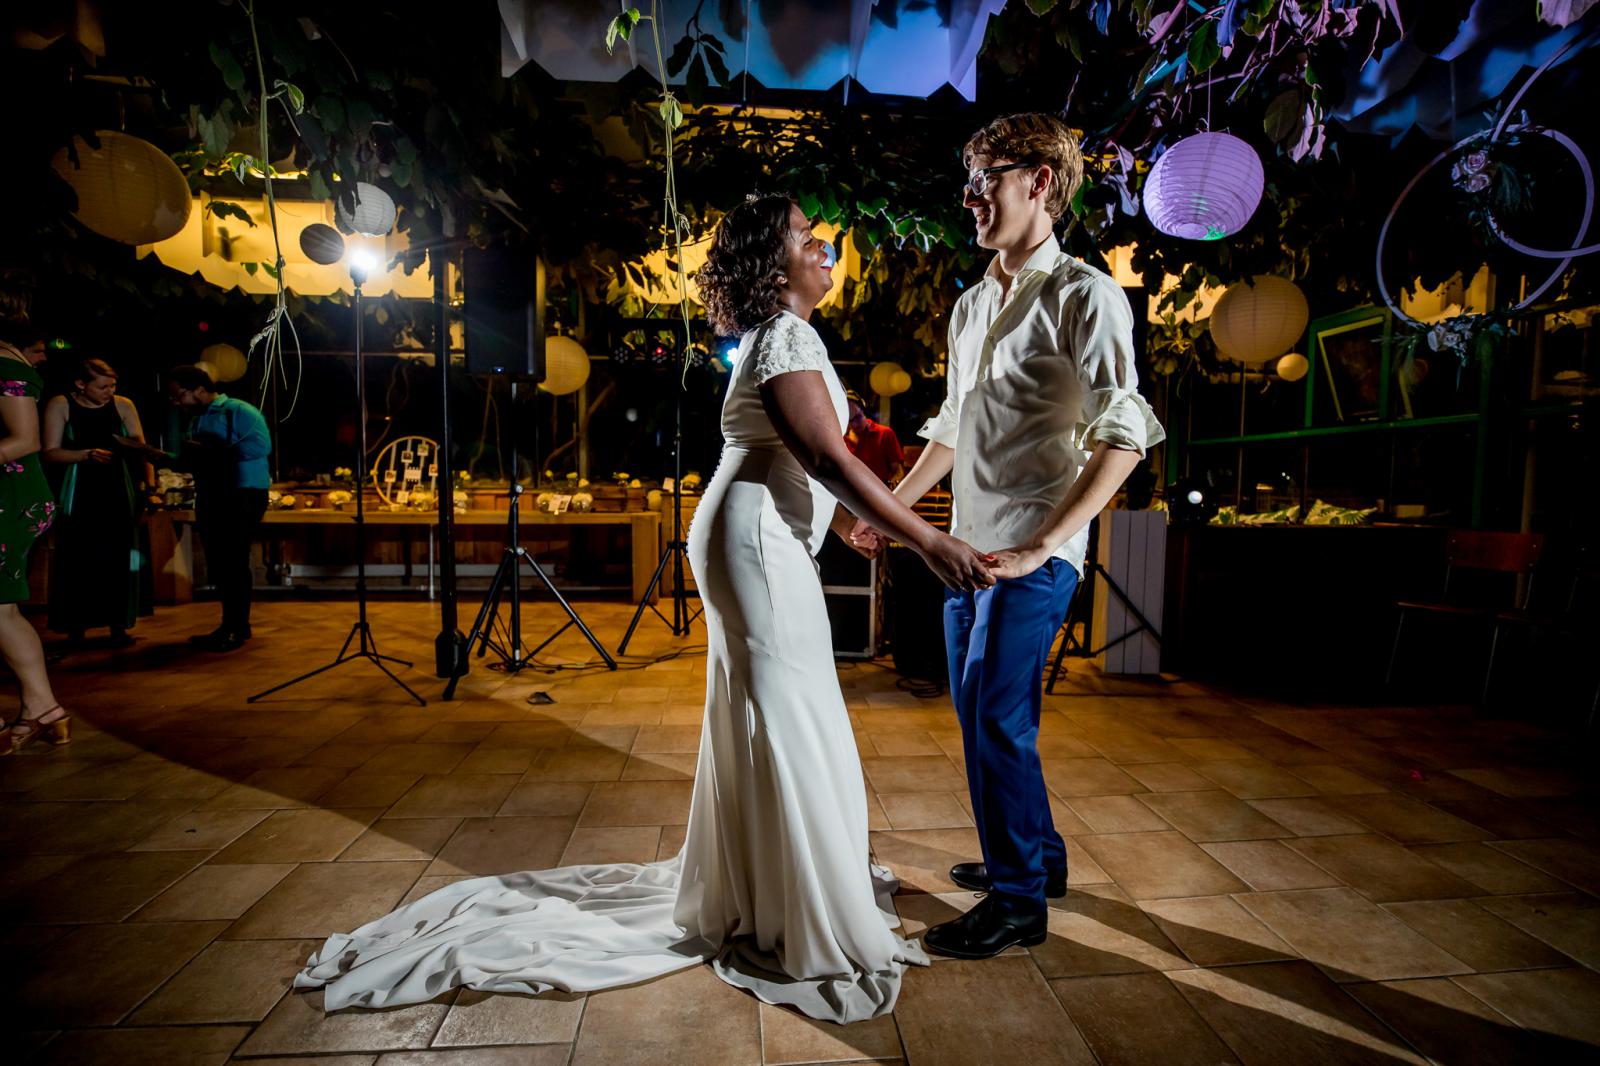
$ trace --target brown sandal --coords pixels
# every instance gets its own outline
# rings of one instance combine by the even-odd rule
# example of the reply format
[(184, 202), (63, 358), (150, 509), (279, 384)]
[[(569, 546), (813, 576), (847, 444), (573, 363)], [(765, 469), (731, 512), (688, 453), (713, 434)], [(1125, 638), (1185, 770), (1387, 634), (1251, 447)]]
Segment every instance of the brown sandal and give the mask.
[[(9, 754), (17, 752), (41, 734), (52, 746), (61, 746), (70, 742), (70, 717), (58, 703), (35, 718), (31, 718), (21, 715), (9, 726)], [(48, 722), (43, 720), (56, 710), (61, 712), (60, 717)]]

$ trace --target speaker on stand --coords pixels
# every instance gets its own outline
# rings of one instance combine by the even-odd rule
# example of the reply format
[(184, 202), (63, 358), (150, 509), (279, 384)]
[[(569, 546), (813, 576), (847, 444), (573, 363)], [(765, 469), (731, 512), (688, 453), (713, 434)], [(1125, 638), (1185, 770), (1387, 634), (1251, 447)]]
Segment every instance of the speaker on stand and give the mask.
[(545, 322), (546, 276), (543, 260), (528, 253), (498, 248), (483, 249), (471, 248), (463, 254), (465, 363), (468, 373), (502, 376), (537, 383), (545, 378)]

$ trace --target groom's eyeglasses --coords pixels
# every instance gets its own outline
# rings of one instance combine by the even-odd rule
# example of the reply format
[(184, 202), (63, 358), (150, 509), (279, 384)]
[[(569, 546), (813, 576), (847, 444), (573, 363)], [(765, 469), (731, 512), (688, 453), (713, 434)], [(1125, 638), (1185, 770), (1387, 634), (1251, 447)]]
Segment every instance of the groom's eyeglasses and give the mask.
[(1038, 166), (1039, 164), (1031, 162), (1016, 162), (980, 169), (969, 173), (969, 179), (963, 190), (963, 199), (968, 195), (978, 197), (983, 196), (987, 189), (992, 176), (1019, 169)]

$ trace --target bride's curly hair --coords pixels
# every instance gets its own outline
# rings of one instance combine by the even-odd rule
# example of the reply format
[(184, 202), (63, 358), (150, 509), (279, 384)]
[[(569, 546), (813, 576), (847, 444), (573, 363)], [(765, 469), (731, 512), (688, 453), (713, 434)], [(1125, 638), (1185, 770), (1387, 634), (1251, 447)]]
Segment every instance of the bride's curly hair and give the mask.
[(772, 316), (778, 309), (780, 279), (788, 265), (787, 237), (792, 200), (788, 196), (751, 194), (719, 222), (705, 264), (694, 277), (710, 321), (720, 336), (741, 336)]

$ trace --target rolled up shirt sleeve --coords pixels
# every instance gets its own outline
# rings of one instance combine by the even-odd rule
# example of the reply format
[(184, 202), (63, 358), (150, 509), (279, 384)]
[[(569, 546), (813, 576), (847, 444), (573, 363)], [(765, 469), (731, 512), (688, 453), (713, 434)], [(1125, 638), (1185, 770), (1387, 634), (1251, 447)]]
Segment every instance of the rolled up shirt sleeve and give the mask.
[(938, 412), (931, 418), (927, 420), (918, 432), (919, 436), (952, 449), (957, 445), (959, 418), (958, 396), (960, 377), (957, 367), (957, 346), (956, 339), (963, 313), (962, 303), (958, 302), (953, 311), (947, 337), (946, 376), (946, 396)]
[(1088, 283), (1072, 321), (1071, 350), (1075, 353), (1086, 388), (1081, 417), (1073, 429), (1074, 445), (1088, 451), (1100, 442), (1144, 456), (1148, 449), (1165, 440), (1165, 432), (1149, 405), (1138, 392), (1131, 308), (1123, 291), (1107, 277)]

